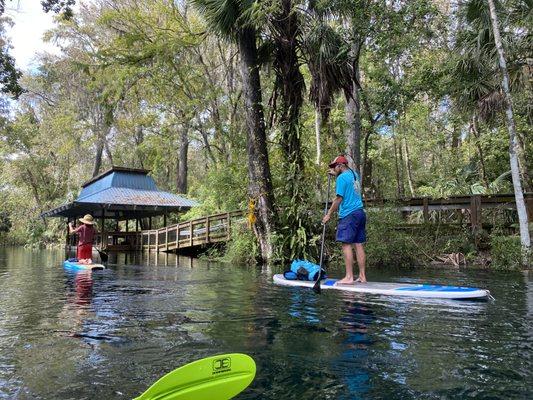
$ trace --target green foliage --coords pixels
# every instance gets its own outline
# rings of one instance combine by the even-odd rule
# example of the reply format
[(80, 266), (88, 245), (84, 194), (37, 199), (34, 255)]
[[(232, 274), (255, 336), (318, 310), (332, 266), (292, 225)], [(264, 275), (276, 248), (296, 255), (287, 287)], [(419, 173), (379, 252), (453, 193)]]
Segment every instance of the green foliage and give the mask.
[(246, 198), (246, 172), (241, 164), (230, 164), (223, 168), (218, 169), (211, 168), (204, 173), (201, 180), (195, 181), (191, 186), (189, 193), (190, 197), (200, 200), (200, 205), (193, 208), (182, 216), (181, 219), (183, 221), (221, 212), (233, 211), (247, 208)]
[(378, 211), (371, 211), (367, 212), (367, 242), (365, 249), (369, 266), (389, 266), (393, 267), (410, 266), (414, 266), (417, 259), (418, 252), (416, 243), (411, 236), (402, 231), (397, 229), (402, 223), (400, 215), (395, 210), (382, 209)]
[(225, 262), (236, 264), (256, 264), (260, 256), (257, 242), (253, 233), (247, 226), (241, 224), (236, 226), (232, 231), (230, 241), (228, 241), (224, 254), (220, 259)]
[[(523, 267), (522, 262), (522, 251), (520, 237), (516, 236), (501, 236), (496, 234), (491, 237), (491, 256), (492, 260), (491, 264), (491, 268), (501, 270), (519, 270)], [(528, 264), (531, 265), (533, 260), (530, 254)]]
[(17, 69), (15, 64), (15, 60), (9, 53), (12, 47), (6, 33), (6, 27), (14, 24), (10, 19), (2, 15), (3, 13), (4, 4), (0, 3), (0, 92), (10, 95), (17, 99), (24, 91), (20, 85), (19, 80), (23, 73)]

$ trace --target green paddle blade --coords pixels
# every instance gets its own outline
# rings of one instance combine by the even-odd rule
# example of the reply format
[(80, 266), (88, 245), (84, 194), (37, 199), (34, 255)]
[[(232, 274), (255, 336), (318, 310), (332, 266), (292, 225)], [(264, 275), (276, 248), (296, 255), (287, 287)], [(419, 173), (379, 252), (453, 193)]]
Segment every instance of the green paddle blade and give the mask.
[(231, 399), (247, 387), (253, 381), (256, 371), (256, 366), (254, 361), (249, 355), (234, 353), (205, 358), (180, 367), (162, 377), (140, 396), (134, 400), (222, 400)]

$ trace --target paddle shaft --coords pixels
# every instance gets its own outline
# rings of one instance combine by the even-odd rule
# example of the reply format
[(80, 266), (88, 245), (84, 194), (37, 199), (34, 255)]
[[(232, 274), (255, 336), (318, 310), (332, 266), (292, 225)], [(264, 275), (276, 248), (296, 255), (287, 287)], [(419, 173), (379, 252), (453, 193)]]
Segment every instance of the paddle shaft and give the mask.
[[(326, 224), (323, 224), (323, 229), (322, 234), (321, 245), (320, 260), (319, 264), (320, 268), (322, 268), (323, 258), (324, 247), (326, 228)], [(328, 182), (327, 193), (324, 212), (324, 216), (326, 215), (328, 210), (329, 196), (331, 179), (331, 175), (329, 173), (328, 176)]]
[[(323, 260), (324, 246), (326, 229), (326, 225), (327, 224), (323, 223), (323, 228), (321, 242), (321, 246), (319, 266), (319, 272), (317, 278), (313, 287), (313, 290), (317, 293), (321, 292), (320, 286), (320, 282), (322, 269)], [(328, 173), (328, 182), (326, 199), (325, 204), (324, 215), (327, 214), (329, 199), (330, 186), (331, 182), (331, 174)]]
[(108, 261), (108, 255), (104, 252), (93, 245), (94, 249), (99, 253), (102, 263), (103, 261), (104, 263)]

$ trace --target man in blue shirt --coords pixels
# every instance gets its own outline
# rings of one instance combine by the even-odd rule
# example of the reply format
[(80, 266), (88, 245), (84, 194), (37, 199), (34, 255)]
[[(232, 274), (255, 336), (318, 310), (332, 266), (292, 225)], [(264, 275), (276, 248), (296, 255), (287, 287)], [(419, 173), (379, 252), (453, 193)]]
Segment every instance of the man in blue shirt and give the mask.
[[(348, 161), (342, 154), (334, 159), (329, 165), (331, 169), (330, 174), (336, 176), (336, 197), (327, 213), (324, 217), (322, 222), (325, 224), (329, 221), (333, 213), (338, 210), (339, 218), (337, 229), (336, 240), (342, 243), (342, 248), (344, 257), (346, 272), (345, 277), (335, 284), (352, 284), (355, 282), (366, 282), (365, 267), (366, 256), (364, 249), (364, 244), (366, 240), (366, 215), (363, 208), (363, 203), (361, 195), (360, 177), (348, 167)], [(359, 277), (354, 281), (353, 268), (353, 252), (352, 247), (355, 248), (357, 261), (359, 268)]]

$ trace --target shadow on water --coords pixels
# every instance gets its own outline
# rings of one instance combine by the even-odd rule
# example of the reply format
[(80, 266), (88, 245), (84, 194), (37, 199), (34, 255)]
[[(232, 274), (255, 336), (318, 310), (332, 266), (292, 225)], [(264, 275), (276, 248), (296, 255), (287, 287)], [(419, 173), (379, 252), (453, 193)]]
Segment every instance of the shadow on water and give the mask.
[(272, 284), (272, 275), (280, 270), (232, 265), (161, 254), (111, 254), (108, 268), (102, 271), (70, 273), (61, 267), (63, 252), (1, 248), (0, 253), (0, 399), (125, 399), (135, 397), (166, 372), (197, 359), (226, 352), (241, 352), (251, 355), (257, 362), (256, 380), (238, 399), (440, 399), (487, 398), (524, 399), (533, 397), (531, 379), (533, 347), (531, 322), (533, 313), (533, 280), (530, 274), (512, 273), (502, 274), (476, 270), (369, 270), (369, 277), (378, 281), (426, 282), (486, 287), (496, 298), (496, 302), (481, 303), (403, 299), (328, 291), (316, 296), (311, 289), (278, 287)]

